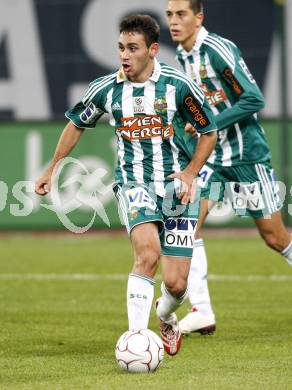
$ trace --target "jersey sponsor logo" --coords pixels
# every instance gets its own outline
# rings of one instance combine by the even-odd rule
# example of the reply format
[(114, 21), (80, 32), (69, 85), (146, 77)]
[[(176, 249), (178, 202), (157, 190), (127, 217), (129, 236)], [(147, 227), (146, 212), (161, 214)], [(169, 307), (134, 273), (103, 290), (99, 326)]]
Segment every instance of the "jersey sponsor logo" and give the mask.
[(80, 118), (83, 123), (88, 124), (94, 123), (95, 119), (100, 116), (101, 116), (103, 112), (99, 109), (91, 102), (80, 115)]
[(170, 247), (193, 248), (194, 236), (197, 220), (190, 218), (170, 218), (165, 221), (165, 228), (164, 245)]
[(232, 201), (234, 209), (246, 209), (254, 211), (260, 210), (264, 210), (264, 203), (262, 195), (260, 189), (260, 184), (257, 182), (249, 184), (241, 183), (231, 183), (232, 195)]
[(240, 96), (244, 91), (238, 80), (236, 78), (232, 72), (232, 70), (228, 67), (226, 67), (223, 72), (225, 76), (230, 82), (235, 92)]
[(145, 96), (142, 96), (138, 97), (133, 97), (133, 107), (134, 113), (141, 113), (145, 112), (144, 97)]
[(163, 139), (167, 139), (173, 136), (174, 132), (172, 124), (165, 126), (163, 125), (163, 121), (161, 117), (157, 115), (146, 115), (144, 116), (138, 116), (123, 118), (121, 119), (122, 125), (121, 127), (117, 129), (121, 134), (123, 138), (131, 141), (138, 140), (143, 140), (150, 139), (156, 137), (160, 137)]
[(131, 219), (134, 219), (133, 216), (136, 217), (139, 209), (145, 207), (148, 209), (155, 211), (157, 207), (156, 203), (155, 202), (144, 188), (140, 187), (138, 187), (125, 191), (125, 195), (126, 195), (128, 201), (129, 211), (131, 215)]
[(213, 91), (209, 90), (206, 84), (202, 84), (201, 87), (203, 90), (209, 104), (215, 106), (226, 101), (227, 101), (227, 97), (223, 89)]
[(199, 125), (199, 127), (205, 127), (210, 124), (210, 122), (207, 116), (203, 110), (199, 103), (193, 96), (189, 95), (185, 97), (184, 102), (185, 105), (187, 109), (190, 113), (196, 124), (197, 125)]
[(155, 111), (159, 113), (163, 113), (167, 111), (167, 103), (165, 95), (164, 97), (157, 97), (154, 102), (154, 107)]
[(245, 74), (251, 83), (255, 83), (256, 82), (254, 78), (253, 77), (253, 76), (245, 62), (242, 58), (239, 61), (239, 63)]

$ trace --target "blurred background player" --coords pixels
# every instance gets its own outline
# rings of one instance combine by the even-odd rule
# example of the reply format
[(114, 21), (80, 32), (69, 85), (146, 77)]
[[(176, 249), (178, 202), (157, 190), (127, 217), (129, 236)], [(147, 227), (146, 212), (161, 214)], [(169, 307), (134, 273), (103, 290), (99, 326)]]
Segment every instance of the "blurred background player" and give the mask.
[[(36, 183), (36, 192), (43, 196), (51, 189), (51, 178), (57, 163), (69, 154), (80, 138), (84, 128), (95, 128), (97, 121), (106, 111), (110, 116), (110, 124), (115, 127), (118, 149), (118, 162), (116, 172), (116, 183), (114, 189), (132, 244), (134, 255), (134, 265), (128, 279), (127, 302), (129, 330), (147, 329), (154, 293), (154, 278), (161, 252), (163, 269), (162, 295), (158, 300), (156, 306), (162, 340), (167, 353), (174, 355), (178, 352), (181, 342), (181, 335), (174, 311), (182, 304), (187, 292), (187, 282), (192, 252), (192, 241), (198, 216), (198, 202), (191, 206), (194, 180), (214, 148), (216, 141), (216, 128), (211, 110), (202, 92), (195, 82), (182, 73), (159, 62), (155, 58), (159, 48), (158, 41), (160, 30), (156, 21), (148, 15), (134, 15), (126, 18), (120, 23), (119, 51), (121, 67), (117, 72), (98, 79), (91, 83), (82, 100), (65, 114), (70, 121), (64, 129), (49, 167)], [(191, 160), (182, 146), (183, 130), (180, 139), (177, 133), (180, 129), (172, 125), (176, 121), (189, 121), (202, 134)], [(174, 189), (174, 179), (178, 179), (185, 185), (178, 197)], [(168, 209), (166, 199), (170, 205)]]
[[(261, 236), (269, 247), (280, 253), (292, 266), (292, 244), (291, 237), (283, 223), (280, 210), (281, 206), (273, 169), (270, 163), (271, 155), (263, 130), (258, 122), (256, 113), (264, 107), (264, 98), (242, 57), (240, 52), (234, 43), (206, 30), (202, 25), (204, 18), (202, 0), (170, 0), (167, 4), (166, 16), (171, 36), (174, 42), (178, 43), (177, 58), (187, 75), (196, 80), (203, 90), (215, 115), (218, 129), (218, 141), (214, 152), (200, 173), (200, 184), (202, 188), (201, 212), (195, 238), (193, 258), (189, 278), (189, 295), (192, 311), (179, 322), (183, 333), (198, 332), (205, 334), (215, 332), (215, 316), (211, 306), (207, 280), (207, 259), (201, 232), (201, 228), (214, 202), (223, 199), (225, 189), (237, 215), (249, 216), (253, 218)], [(187, 123), (186, 130), (196, 136), (196, 129)]]

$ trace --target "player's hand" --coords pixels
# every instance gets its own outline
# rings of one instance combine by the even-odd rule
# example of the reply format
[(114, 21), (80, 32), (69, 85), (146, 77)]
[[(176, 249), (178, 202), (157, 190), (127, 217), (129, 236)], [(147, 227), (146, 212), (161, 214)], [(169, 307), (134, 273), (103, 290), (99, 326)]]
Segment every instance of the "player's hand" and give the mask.
[(194, 174), (190, 173), (186, 170), (180, 172), (174, 173), (167, 177), (174, 179), (179, 179), (181, 182), (181, 189), (179, 194), (178, 197), (181, 201), (182, 204), (186, 205), (189, 203), (193, 203), (195, 199), (196, 187), (196, 177)]
[(43, 196), (50, 192), (51, 188), (51, 175), (50, 173), (46, 173), (38, 179), (35, 183), (35, 193), (37, 193), (39, 195)]
[(197, 138), (199, 137), (199, 135), (196, 128), (189, 123), (188, 122), (185, 126), (185, 132), (190, 134), (192, 137)]

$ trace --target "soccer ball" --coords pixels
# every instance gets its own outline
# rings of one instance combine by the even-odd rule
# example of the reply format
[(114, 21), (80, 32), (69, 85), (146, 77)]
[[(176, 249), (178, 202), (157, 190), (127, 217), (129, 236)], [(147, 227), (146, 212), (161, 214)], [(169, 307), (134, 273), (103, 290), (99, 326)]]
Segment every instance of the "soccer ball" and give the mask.
[(119, 365), (124, 371), (133, 372), (152, 372), (156, 370), (162, 362), (164, 354), (164, 348), (161, 339), (152, 331), (148, 329), (135, 331), (127, 331), (121, 335), (116, 345), (115, 355)]

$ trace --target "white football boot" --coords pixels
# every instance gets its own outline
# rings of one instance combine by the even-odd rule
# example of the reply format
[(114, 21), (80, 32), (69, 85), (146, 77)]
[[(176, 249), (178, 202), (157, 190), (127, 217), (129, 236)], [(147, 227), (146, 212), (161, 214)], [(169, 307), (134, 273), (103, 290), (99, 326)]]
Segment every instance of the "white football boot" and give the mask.
[(179, 322), (179, 326), (182, 334), (186, 335), (194, 332), (198, 332), (202, 335), (209, 335), (214, 333), (216, 329), (215, 315), (204, 315), (195, 308), (193, 308), (191, 312), (190, 312)]

